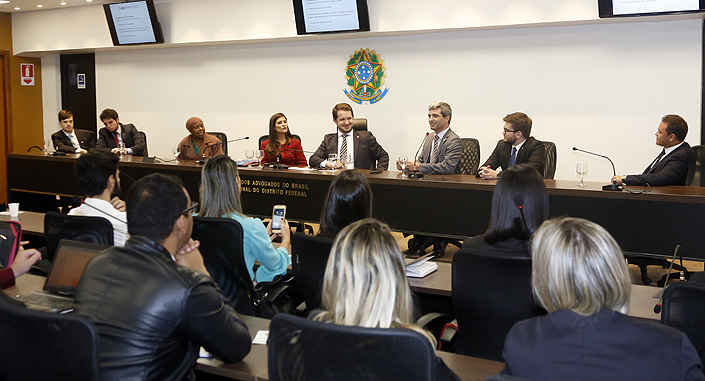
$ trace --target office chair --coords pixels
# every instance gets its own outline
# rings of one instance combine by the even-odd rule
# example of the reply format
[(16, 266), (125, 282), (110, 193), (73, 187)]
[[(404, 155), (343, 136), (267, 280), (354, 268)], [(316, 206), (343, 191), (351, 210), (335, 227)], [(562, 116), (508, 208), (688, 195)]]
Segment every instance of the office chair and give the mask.
[(661, 318), (661, 323), (675, 328), (686, 334), (697, 351), (702, 361), (705, 361), (705, 326), (702, 319), (705, 315), (705, 284), (690, 282), (677, 282), (668, 286), (664, 292), (663, 296)]
[(353, 124), (352, 129), (356, 131), (368, 131), (368, 126), (367, 119), (365, 118), (354, 118), (353, 120)]
[(306, 311), (311, 311), (315, 309), (319, 309), (321, 305), (321, 296), (323, 281), (327, 263), (334, 240), (328, 238), (308, 235), (301, 233), (294, 233), (291, 239), (291, 245), (292, 265), (295, 285), (306, 303)]
[(11, 304), (0, 297), (0, 342), (5, 352), (0, 358), (0, 378), (4, 381), (75, 380), (99, 380), (98, 371), (98, 334), (96, 328), (87, 320), (77, 316), (58, 314), (32, 310)]
[(703, 174), (705, 167), (705, 145), (698, 145), (690, 148), (689, 155), (688, 154), (689, 160), (688, 169), (685, 186), (693, 186), (700, 187), (705, 186), (705, 178)]
[(143, 131), (138, 131), (138, 133), (142, 138), (144, 142), (144, 150), (142, 155), (143, 157), (147, 157), (149, 156), (148, 153), (147, 140), (146, 133)]
[(390, 329), (353, 327), (313, 321), (290, 315), (281, 314), (274, 317), (271, 322), (268, 344), (268, 368), (270, 380), (277, 381), (304, 380), (383, 380), (426, 381), (434, 379), (434, 366), (436, 356), (429, 340), (420, 333), (407, 329)]
[(454, 309), (458, 324), (458, 336), (455, 342), (455, 353), (499, 361), (503, 361), (502, 352), (505, 339), (509, 331), (516, 322), (537, 316), (545, 315), (546, 311), (535, 304), (531, 289), (531, 258), (516, 257), (465, 249), (461, 249), (454, 254), (452, 268), (452, 296)]
[(208, 132), (208, 134), (218, 138), (220, 140), (223, 152), (223, 154), (227, 156), (228, 154), (227, 136), (225, 133), (221, 132)]
[(42, 258), (52, 263), (60, 240), (66, 239), (83, 242), (94, 243), (109, 246), (114, 246), (113, 235), (113, 227), (108, 219), (101, 217), (95, 217), (68, 215), (51, 211), (46, 213), (44, 220), (44, 238), (46, 249), (46, 255)]
[[(264, 141), (269, 139), (269, 135), (263, 135), (259, 138), (258, 143), (258, 150), (262, 145), (262, 144)], [(292, 134), (291, 138), (301, 141), (301, 140), (300, 136), (296, 134)]]
[(460, 170), (460, 174), (467, 175), (475, 175), (478, 171), (480, 159), (480, 145), (479, 140), (472, 138), (462, 138), (463, 148), (461, 154), (459, 165)]
[(545, 149), (545, 154), (543, 170), (543, 179), (554, 179), (555, 173), (556, 172), (557, 156), (556, 146), (555, 143), (548, 141), (542, 141), (544, 145)]

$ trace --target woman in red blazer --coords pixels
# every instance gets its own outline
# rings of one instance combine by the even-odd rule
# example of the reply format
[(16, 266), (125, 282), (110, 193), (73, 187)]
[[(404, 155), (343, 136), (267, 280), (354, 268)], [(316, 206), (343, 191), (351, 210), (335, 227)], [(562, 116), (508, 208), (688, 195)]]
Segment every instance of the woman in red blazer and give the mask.
[(262, 142), (260, 149), (264, 151), (263, 163), (276, 163), (279, 156), (278, 164), (284, 164), (288, 166), (307, 166), (308, 163), (303, 151), (301, 143), (298, 139), (293, 138), (289, 130), (286, 116), (282, 113), (276, 113), (270, 118), (269, 125), (269, 139)]

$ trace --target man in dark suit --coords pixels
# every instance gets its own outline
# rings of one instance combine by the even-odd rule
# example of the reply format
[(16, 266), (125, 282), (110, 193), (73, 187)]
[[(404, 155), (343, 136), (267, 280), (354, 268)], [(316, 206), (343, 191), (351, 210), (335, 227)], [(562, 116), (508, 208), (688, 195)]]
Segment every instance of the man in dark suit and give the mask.
[(688, 143), (684, 141), (688, 131), (688, 127), (686, 121), (681, 117), (677, 115), (665, 115), (658, 127), (656, 134), (656, 144), (664, 148), (655, 160), (645, 169), (641, 175), (634, 175), (616, 176), (615, 180), (618, 185), (624, 184), (629, 185), (646, 185), (647, 183), (652, 186), (685, 185), (688, 168), (688, 155), (690, 147)]
[[(354, 117), (352, 107), (346, 103), (339, 103), (332, 109), (333, 120), (337, 127), (338, 132), (325, 135), (321, 144), (309, 160), (310, 167), (333, 168), (337, 169), (345, 167), (340, 159), (341, 155), (352, 155), (350, 162), (344, 164), (347, 168), (388, 170), (389, 155), (376, 140), (372, 133), (368, 131), (352, 131)], [(328, 161), (328, 154), (337, 154), (339, 159), (334, 162)]]
[(113, 109), (105, 109), (100, 113), (100, 118), (105, 127), (100, 129), (97, 147), (108, 148), (114, 153), (119, 153), (118, 143), (124, 143), (128, 155), (143, 156), (145, 149), (145, 143), (143, 138), (133, 124), (125, 124), (120, 123), (118, 113)]
[(73, 114), (67, 110), (61, 110), (58, 115), (58, 119), (62, 130), (56, 132), (51, 135), (54, 147), (55, 150), (59, 152), (74, 153), (87, 153), (88, 150), (96, 147), (96, 144), (94, 136), (92, 132), (86, 130), (74, 129)]
[(505, 123), (503, 131), (504, 138), (498, 142), (494, 150), (488, 159), (479, 169), (478, 176), (484, 179), (497, 179), (500, 175), (501, 171), (517, 164), (528, 164), (534, 167), (541, 174), (543, 174), (545, 151), (543, 143), (530, 136), (532, 125), (532, 120), (525, 114), (520, 112), (516, 112), (503, 117)]

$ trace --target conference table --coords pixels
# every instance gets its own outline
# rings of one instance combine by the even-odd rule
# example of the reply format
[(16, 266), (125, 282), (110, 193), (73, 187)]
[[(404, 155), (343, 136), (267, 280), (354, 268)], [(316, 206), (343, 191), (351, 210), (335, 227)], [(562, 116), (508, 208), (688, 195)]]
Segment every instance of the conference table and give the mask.
[[(545, 180), (550, 202), (550, 216), (568, 216), (585, 218), (600, 224), (610, 232), (625, 252), (661, 257), (672, 255), (675, 246), (680, 243), (685, 259), (705, 260), (705, 234), (698, 234), (698, 228), (705, 225), (705, 188), (677, 186), (655, 187), (644, 193), (613, 192), (600, 190), (604, 183), (590, 182), (583, 188), (577, 186), (578, 181)], [(369, 181), (374, 195), (374, 216), (388, 224), (397, 231), (462, 239), (483, 233), (488, 225), (495, 181), (462, 175), (431, 175), (419, 180), (402, 178), (399, 171), (386, 171), (380, 174), (373, 174), (363, 170)], [(283, 170), (247, 167), (239, 170), (242, 181), (242, 203), (245, 214), (261, 217), (270, 217), (275, 204), (287, 204), (287, 219), (314, 223), (319, 220), (328, 186), (338, 171), (302, 168)], [(8, 155), (8, 183), (11, 201), (28, 202), (34, 197), (74, 196), (83, 194), (73, 177), (73, 165), (78, 155), (48, 157), (39, 152)], [(197, 200), (202, 165), (194, 162), (147, 162), (155, 159), (127, 156), (120, 160), (120, 175), (123, 194), (138, 179), (152, 173), (160, 173), (179, 176), (192, 199)]]

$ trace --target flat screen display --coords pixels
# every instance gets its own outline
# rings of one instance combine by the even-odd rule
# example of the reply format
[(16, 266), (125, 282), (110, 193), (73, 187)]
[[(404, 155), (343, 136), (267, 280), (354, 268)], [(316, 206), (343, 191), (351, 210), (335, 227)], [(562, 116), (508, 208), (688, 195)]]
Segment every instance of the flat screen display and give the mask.
[(368, 9), (366, 0), (293, 0), (297, 32), (298, 35), (310, 34), (365, 31), (370, 31)]
[(670, 14), (703, 12), (705, 9), (705, 0), (598, 0), (599, 14), (601, 18), (608, 17), (621, 17)]
[(140, 0), (127, 2), (111, 4), (104, 4), (104, 8), (114, 46), (144, 44), (163, 43), (164, 40), (161, 29), (152, 0)]

